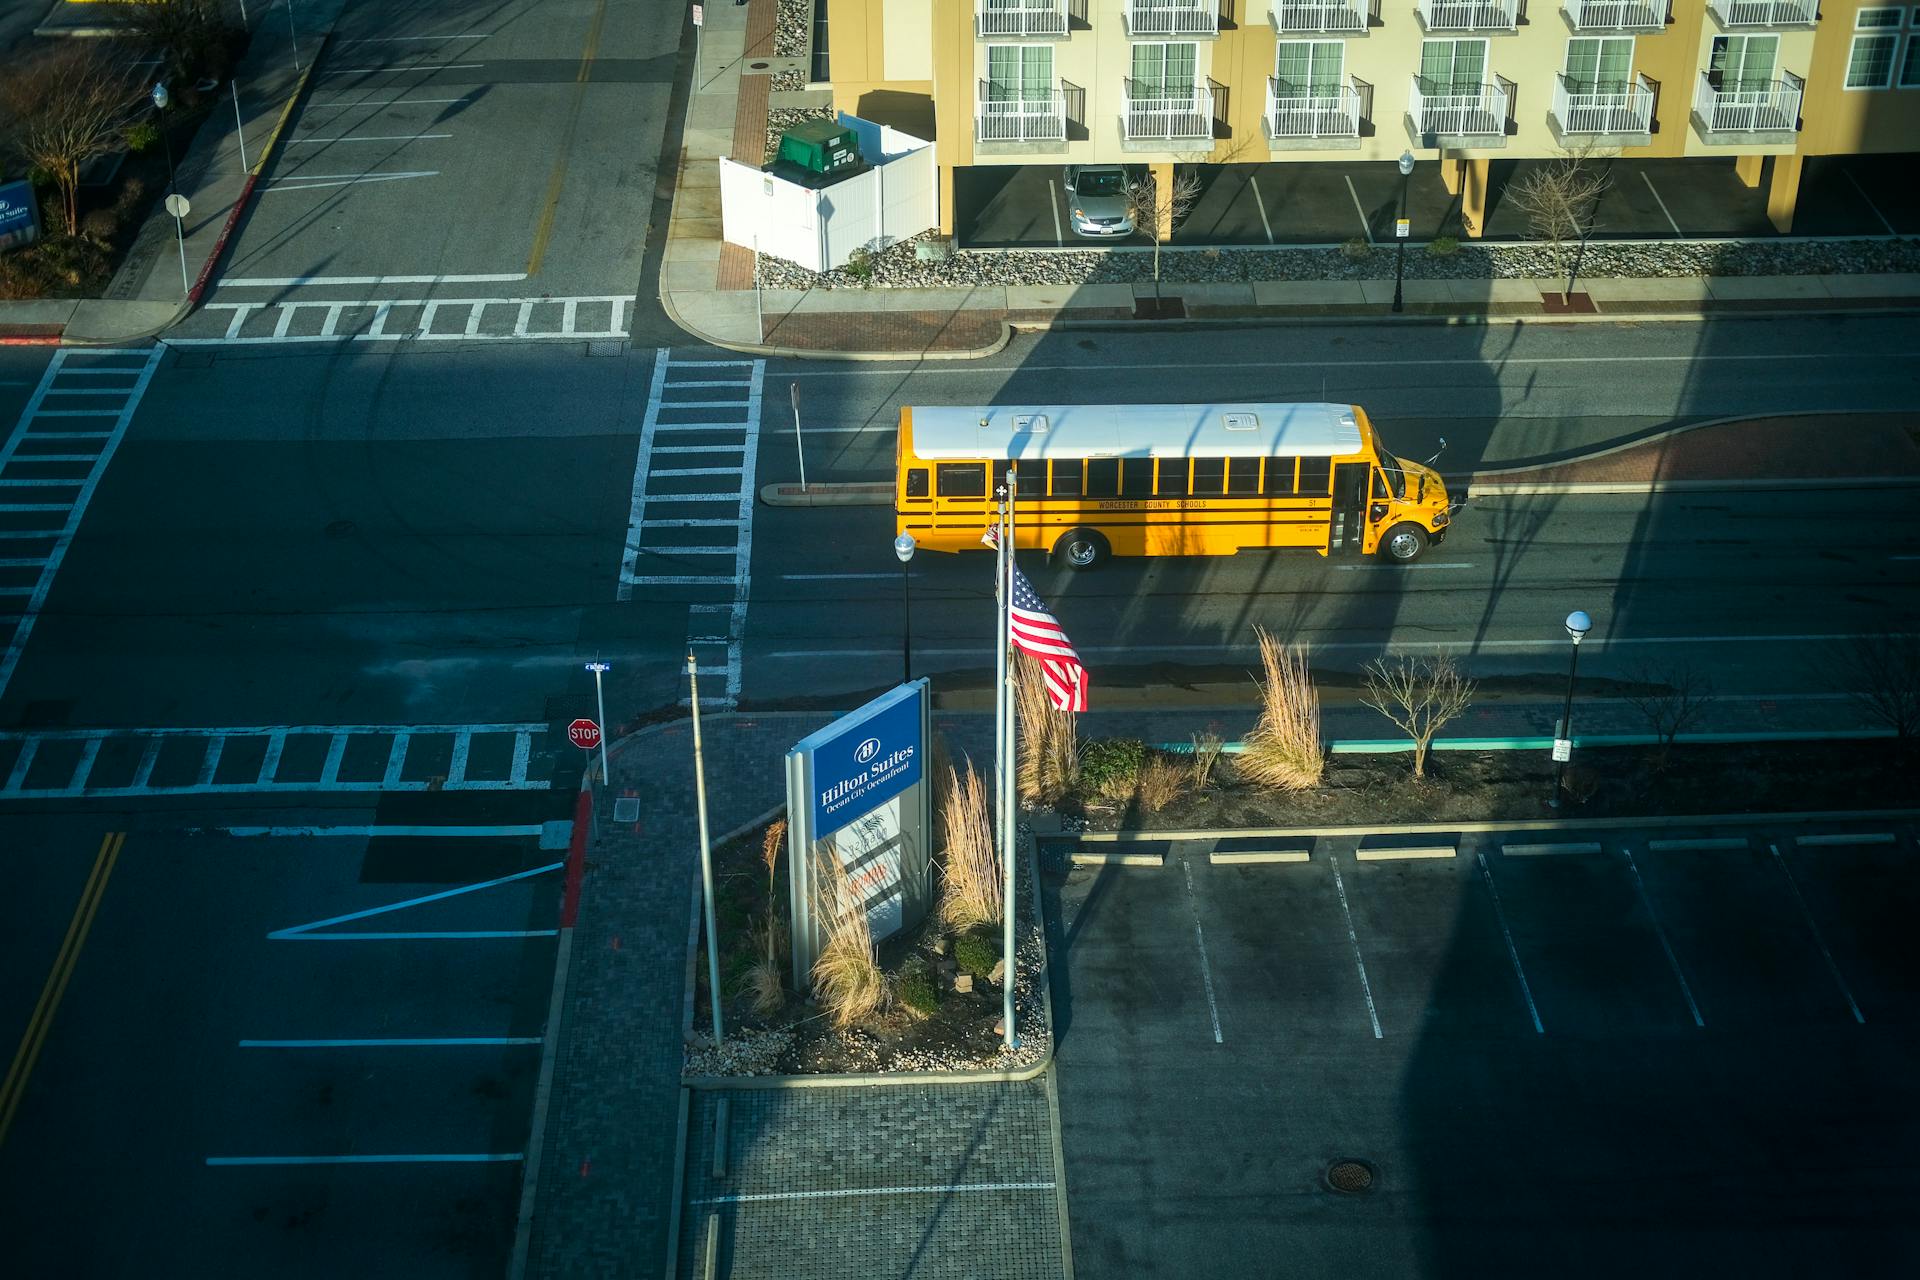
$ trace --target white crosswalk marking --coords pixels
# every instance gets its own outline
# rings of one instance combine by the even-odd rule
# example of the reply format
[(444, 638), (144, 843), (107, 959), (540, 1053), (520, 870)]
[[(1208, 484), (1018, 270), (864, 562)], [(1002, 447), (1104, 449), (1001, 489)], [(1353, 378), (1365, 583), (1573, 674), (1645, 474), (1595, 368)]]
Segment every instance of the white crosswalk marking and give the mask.
[(0, 801), (171, 795), (312, 792), (483, 791), (543, 790), (551, 786), (551, 755), (550, 726), (541, 722), (457, 726), (375, 725), (313, 726), (261, 726), (207, 729), (115, 729), (0, 732)]
[(8, 686), (64, 555), (76, 534), (86, 506), (120, 442), (165, 349), (157, 346), (135, 350), (67, 348), (57, 350), (11, 435), (0, 446), (0, 644), (0, 693)]
[[(723, 693), (702, 693), (701, 702), (733, 708), (741, 689), (740, 655), (747, 610), (755, 473), (764, 368), (762, 360), (676, 360), (663, 348), (657, 352), (648, 405), (637, 450), (628, 533), (617, 592), (618, 600), (646, 599), (663, 588), (690, 588), (689, 643), (699, 675), (721, 677)], [(667, 455), (669, 465), (655, 466), (659, 455)], [(724, 504), (733, 510), (723, 513), (709, 504)]]
[(324, 299), (292, 298), (271, 302), (220, 299), (203, 304), (202, 311), (217, 332), (207, 336), (167, 336), (167, 345), (253, 345), (342, 342), (429, 342), (577, 340), (626, 339), (634, 300), (627, 295), (537, 298), (458, 297), (374, 299)]

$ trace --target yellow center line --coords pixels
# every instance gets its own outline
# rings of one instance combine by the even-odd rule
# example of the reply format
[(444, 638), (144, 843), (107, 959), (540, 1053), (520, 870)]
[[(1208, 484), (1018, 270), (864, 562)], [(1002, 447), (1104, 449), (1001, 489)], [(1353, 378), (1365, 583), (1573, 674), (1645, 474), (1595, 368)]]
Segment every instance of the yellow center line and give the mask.
[(0, 1144), (4, 1143), (16, 1111), (55, 1014), (76, 965), (126, 836), (122, 831), (106, 834), (32, 1016), (0, 1089)]
[(585, 86), (589, 82), (608, 0), (599, 0), (587, 37), (576, 79), (576, 85), (566, 125), (561, 136), (542, 211), (538, 220), (526, 272), (530, 278), (538, 274), (550, 240), (566, 175), (569, 152), (583, 104)]

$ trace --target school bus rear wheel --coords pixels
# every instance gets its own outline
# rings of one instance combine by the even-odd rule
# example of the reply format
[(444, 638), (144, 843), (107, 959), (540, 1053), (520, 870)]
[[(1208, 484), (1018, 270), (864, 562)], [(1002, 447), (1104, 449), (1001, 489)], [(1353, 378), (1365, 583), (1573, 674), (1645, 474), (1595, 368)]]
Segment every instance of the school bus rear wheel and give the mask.
[(1429, 540), (1425, 531), (1420, 526), (1410, 523), (1402, 523), (1391, 528), (1381, 541), (1381, 549), (1385, 558), (1396, 563), (1411, 563), (1419, 558), (1427, 548)]
[(1076, 528), (1062, 535), (1054, 546), (1053, 555), (1056, 560), (1077, 571), (1089, 570), (1102, 564), (1110, 555), (1110, 545), (1103, 535), (1092, 529)]

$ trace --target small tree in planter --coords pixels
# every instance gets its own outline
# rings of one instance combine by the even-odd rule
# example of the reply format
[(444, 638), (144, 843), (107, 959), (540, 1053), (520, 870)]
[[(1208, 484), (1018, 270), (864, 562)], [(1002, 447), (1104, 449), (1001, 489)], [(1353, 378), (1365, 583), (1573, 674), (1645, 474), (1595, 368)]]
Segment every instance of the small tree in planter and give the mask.
[(1567, 274), (1563, 297), (1569, 306), (1588, 238), (1596, 226), (1600, 200), (1610, 186), (1612, 154), (1589, 148), (1567, 153), (1528, 172), (1510, 186), (1506, 197), (1525, 215), (1531, 235), (1546, 244), (1557, 272)]
[(1642, 691), (1627, 694), (1626, 699), (1647, 721), (1658, 742), (1657, 766), (1664, 768), (1677, 735), (1694, 723), (1712, 698), (1712, 682), (1689, 663), (1682, 662), (1676, 666), (1664, 668), (1643, 667), (1635, 676)]
[(1839, 686), (1863, 711), (1890, 729), (1903, 746), (1920, 736), (1920, 634), (1908, 632), (1865, 635), (1844, 644), (1838, 662)]
[(1174, 225), (1185, 216), (1199, 198), (1202, 188), (1199, 180), (1190, 168), (1184, 172), (1176, 170), (1166, 190), (1162, 190), (1151, 173), (1130, 183), (1127, 192), (1128, 211), (1136, 229), (1144, 227), (1153, 240), (1153, 275), (1156, 316), (1162, 312), (1164, 304), (1161, 294), (1161, 267), (1162, 229), (1170, 234)]
[(128, 128), (138, 121), (143, 100), (141, 91), (117, 50), (88, 41), (72, 40), (23, 61), (0, 79), (0, 141), (26, 165), (46, 173), (59, 193), (63, 232), (70, 236), (79, 234), (78, 195), (80, 169), (90, 160), (122, 147)]
[(1443, 726), (1466, 711), (1475, 690), (1475, 683), (1462, 674), (1451, 657), (1419, 658), (1403, 655), (1398, 658), (1380, 658), (1367, 665), (1363, 673), (1365, 693), (1360, 701), (1382, 714), (1411, 739), (1413, 747), (1413, 776), (1423, 780), (1427, 759), (1433, 740)]

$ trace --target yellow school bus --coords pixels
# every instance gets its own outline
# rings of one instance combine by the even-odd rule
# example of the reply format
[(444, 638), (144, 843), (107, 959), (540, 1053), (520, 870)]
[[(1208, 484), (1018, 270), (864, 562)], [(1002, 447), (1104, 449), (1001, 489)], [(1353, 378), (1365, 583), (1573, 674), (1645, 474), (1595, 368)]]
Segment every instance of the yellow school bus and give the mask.
[(1384, 451), (1363, 409), (1329, 402), (1259, 404), (1081, 405), (901, 408), (897, 433), (896, 524), (923, 548), (942, 551), (977, 550), (996, 509), (995, 492), (1011, 462), (1016, 472), (1015, 545), (1044, 550), (1075, 569), (1093, 568), (1109, 556), (1224, 555), (1245, 549), (1299, 547), (1329, 554), (1378, 555), (1393, 562), (1410, 563), (1445, 536), (1451, 513), (1445, 484), (1432, 467), (1399, 459)]

